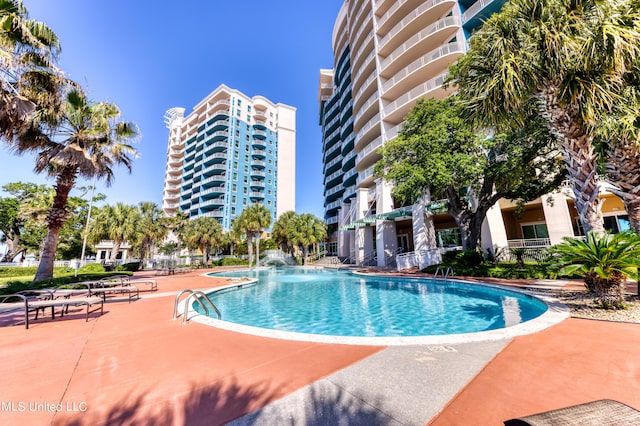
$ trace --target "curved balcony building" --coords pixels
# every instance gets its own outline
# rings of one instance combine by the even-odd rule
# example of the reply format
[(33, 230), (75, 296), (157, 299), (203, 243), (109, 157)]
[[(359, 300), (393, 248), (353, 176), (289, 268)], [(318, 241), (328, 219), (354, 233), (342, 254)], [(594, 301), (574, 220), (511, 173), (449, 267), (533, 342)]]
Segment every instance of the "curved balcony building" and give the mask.
[(189, 115), (185, 117), (183, 108), (170, 109), (165, 115), (165, 122), (169, 130), (169, 142), (163, 199), (163, 209), (166, 214), (173, 215), (179, 210), (184, 212), (192, 219), (202, 216), (217, 218), (224, 229), (230, 229), (232, 220), (241, 214), (244, 208), (253, 203), (263, 203), (272, 213), (272, 223), (283, 212), (295, 209), (295, 108), (280, 103), (276, 104), (261, 96), (251, 98), (236, 90), (221, 85), (199, 103)]
[[(398, 229), (373, 232), (371, 224), (376, 224), (376, 218), (385, 217), (394, 209), (390, 186), (374, 178), (373, 167), (380, 158), (378, 149), (397, 136), (406, 115), (420, 98), (446, 98), (453, 91), (442, 87), (449, 66), (465, 53), (467, 39), (480, 22), (502, 7), (506, 0), (345, 0), (336, 18), (332, 38), (335, 68), (321, 70), (319, 91), (320, 121), (323, 131), (324, 191), (325, 220), (329, 228), (329, 235), (337, 236), (338, 254), (345, 257), (368, 258), (375, 248), (406, 248)], [(355, 229), (357, 236), (342, 232), (354, 221), (368, 226)], [(378, 263), (384, 265), (381, 259), (383, 252), (378, 252)]]

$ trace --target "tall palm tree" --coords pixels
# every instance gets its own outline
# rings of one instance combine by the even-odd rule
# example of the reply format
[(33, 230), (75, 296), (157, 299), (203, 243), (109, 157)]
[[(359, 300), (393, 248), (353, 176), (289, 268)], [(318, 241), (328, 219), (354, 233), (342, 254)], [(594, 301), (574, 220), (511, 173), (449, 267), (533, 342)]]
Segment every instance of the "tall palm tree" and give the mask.
[(304, 260), (303, 262), (306, 266), (307, 263), (309, 248), (319, 243), (325, 239), (327, 235), (326, 227), (322, 221), (313, 215), (306, 213), (298, 216), (294, 219), (294, 223), (291, 235), (291, 241), (302, 248)]
[(72, 88), (66, 96), (60, 116), (55, 121), (42, 120), (42, 116), (34, 116), (31, 127), (22, 133), (10, 144), (17, 153), (32, 152), (37, 153), (36, 165), (34, 169), (35, 173), (46, 173), (55, 178), (55, 195), (52, 208), (47, 218), (49, 231), (44, 242), (40, 263), (34, 281), (52, 278), (54, 261), (60, 229), (64, 224), (68, 214), (66, 207), (69, 194), (79, 176), (89, 179), (96, 177), (104, 179), (109, 186), (114, 178), (114, 166), (123, 165), (130, 171), (132, 160), (137, 153), (129, 143), (138, 135), (135, 123), (119, 121), (120, 111), (116, 105), (109, 103), (92, 103), (78, 90)]
[(210, 217), (199, 217), (186, 223), (179, 231), (180, 239), (190, 251), (198, 249), (202, 252), (204, 265), (208, 266), (209, 255), (212, 247), (216, 247), (220, 242), (222, 238), (222, 228), (217, 219)]
[(236, 227), (242, 229), (247, 238), (249, 257), (249, 267), (251, 267), (252, 259), (252, 241), (255, 240), (256, 244), (256, 258), (255, 265), (257, 266), (260, 258), (259, 256), (260, 252), (259, 248), (260, 240), (263, 231), (271, 225), (271, 211), (266, 208), (263, 204), (257, 203), (251, 205), (242, 211), (241, 215), (234, 220), (237, 221)]
[(471, 38), (469, 51), (450, 72), (462, 98), (466, 100), (472, 118), (484, 125), (499, 128), (522, 124), (520, 111), (532, 97), (536, 100), (553, 133), (558, 137), (575, 197), (575, 202), (585, 231), (603, 231), (603, 223), (599, 193), (600, 185), (596, 175), (597, 155), (594, 150), (594, 128), (599, 119), (618, 105), (629, 73), (635, 69), (634, 64), (640, 54), (640, 14), (636, 3), (626, 0), (605, 1), (587, 0), (510, 0), (499, 13), (492, 15), (477, 33)]
[(44, 23), (29, 19), (28, 12), (21, 0), (5, 0), (0, 2), (0, 74), (0, 134), (7, 140), (12, 140), (15, 134), (28, 127), (30, 115), (39, 110), (55, 111), (59, 109), (60, 102), (59, 91), (60, 85), (70, 83), (54, 65), (60, 50), (60, 44), (57, 35)]
[(291, 239), (291, 234), (296, 219), (298, 215), (293, 211), (287, 211), (280, 216), (275, 222), (272, 229), (272, 238), (277, 245), (286, 253), (292, 253), (294, 244)]
[(140, 219), (139, 230), (141, 234), (140, 243), (140, 258), (143, 260), (152, 253), (157, 242), (163, 240), (167, 235), (169, 231), (167, 219), (164, 215), (162, 210), (156, 203), (150, 202), (140, 202), (138, 206), (140, 213)]
[(122, 203), (118, 203), (114, 206), (107, 205), (98, 210), (91, 223), (89, 229), (89, 235), (92, 243), (97, 243), (102, 240), (111, 240), (113, 245), (109, 261), (115, 264), (121, 245), (125, 242), (135, 243), (140, 236), (140, 230), (141, 218), (140, 213), (136, 206), (128, 205)]
[(551, 248), (550, 252), (556, 255), (556, 263), (562, 274), (577, 274), (584, 277), (585, 286), (598, 297), (602, 306), (608, 308), (624, 308), (624, 284), (627, 278), (638, 279), (638, 265), (640, 261), (640, 236), (632, 233), (621, 233), (615, 234), (590, 232), (585, 239), (564, 238), (564, 242)]

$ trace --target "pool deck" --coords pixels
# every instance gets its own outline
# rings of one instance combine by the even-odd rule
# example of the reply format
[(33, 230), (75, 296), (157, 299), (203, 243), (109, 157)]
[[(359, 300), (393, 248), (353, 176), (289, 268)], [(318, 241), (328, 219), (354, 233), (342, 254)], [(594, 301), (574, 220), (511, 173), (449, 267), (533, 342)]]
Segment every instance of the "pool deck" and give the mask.
[[(277, 424), (335, 424), (335, 419), (349, 419), (349, 424), (499, 425), (507, 419), (608, 397), (640, 409), (640, 324), (571, 319), (533, 334), (495, 341), (450, 345), (387, 347), (346, 345), (289, 341), (241, 334), (193, 322), (186, 325), (171, 319), (174, 296), (184, 288), (207, 288), (228, 284), (224, 279), (201, 277), (202, 271), (181, 275), (161, 276), (145, 275), (158, 281), (158, 292), (140, 285), (142, 298), (129, 304), (124, 298), (114, 298), (106, 304), (104, 316), (94, 312), (86, 323), (80, 310), (63, 318), (35, 320), (27, 331), (18, 316), (0, 314), (0, 378), (0, 425), (53, 425), (140, 424), (168, 425)], [(514, 280), (509, 283), (529, 286), (532, 282)]]

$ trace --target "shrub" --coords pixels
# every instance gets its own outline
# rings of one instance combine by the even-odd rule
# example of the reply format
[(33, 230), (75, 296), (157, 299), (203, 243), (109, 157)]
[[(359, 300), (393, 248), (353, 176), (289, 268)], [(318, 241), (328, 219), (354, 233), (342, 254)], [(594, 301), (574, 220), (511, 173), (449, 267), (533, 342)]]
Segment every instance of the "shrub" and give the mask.
[(132, 263), (121, 264), (123, 265), (118, 265), (115, 267), (115, 271), (122, 271), (135, 272), (139, 270), (140, 268), (140, 262), (130, 262)]
[(86, 264), (79, 268), (79, 273), (98, 273), (105, 272), (105, 268), (101, 264), (97, 263), (88, 263), (90, 264)]

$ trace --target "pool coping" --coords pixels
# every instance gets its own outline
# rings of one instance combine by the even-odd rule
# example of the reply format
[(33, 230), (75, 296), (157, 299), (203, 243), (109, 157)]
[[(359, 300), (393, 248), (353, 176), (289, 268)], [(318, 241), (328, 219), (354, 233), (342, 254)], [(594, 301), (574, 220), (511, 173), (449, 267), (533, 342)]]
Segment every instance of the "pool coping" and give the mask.
[[(570, 317), (569, 308), (558, 300), (549, 296), (536, 294), (515, 288), (455, 279), (448, 280), (472, 285), (485, 286), (511, 292), (523, 294), (542, 301), (548, 306), (547, 311), (538, 317), (528, 321), (501, 329), (470, 333), (426, 336), (399, 336), (387, 337), (339, 336), (312, 334), (268, 329), (238, 324), (216, 319), (191, 311), (188, 320), (230, 331), (270, 338), (308, 342), (353, 345), (382, 346), (431, 345), (442, 345), (493, 341), (513, 338), (519, 336), (536, 333), (559, 323)], [(258, 281), (257, 279), (248, 279), (224, 286), (200, 290), (206, 293), (251, 285)], [(388, 275), (389, 277), (413, 280), (423, 279), (428, 277), (411, 277)], [(184, 308), (181, 303), (178, 309), (179, 314), (184, 314)], [(233, 278), (226, 277), (222, 274), (216, 273), (215, 278)], [(377, 275), (358, 272), (353, 274), (370, 275)], [(202, 276), (213, 277), (204, 273)]]

